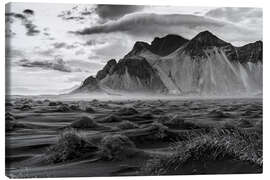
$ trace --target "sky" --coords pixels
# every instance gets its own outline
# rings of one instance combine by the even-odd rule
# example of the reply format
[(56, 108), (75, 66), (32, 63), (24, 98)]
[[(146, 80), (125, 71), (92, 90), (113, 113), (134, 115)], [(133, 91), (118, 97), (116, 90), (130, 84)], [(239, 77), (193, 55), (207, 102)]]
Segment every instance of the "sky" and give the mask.
[(150, 43), (156, 37), (160, 37), (170, 34), (178, 34), (188, 39), (192, 38), (201, 31), (208, 30), (222, 39), (231, 43), (236, 46), (241, 46), (258, 40), (262, 40), (262, 9), (256, 8), (187, 7), (165, 6), (100, 5), (75, 4), (25, 3), (12, 3), (6, 6), (6, 63), (8, 76), (8, 93), (15, 95), (32, 95), (65, 93), (79, 86), (86, 77), (93, 75), (105, 65), (108, 60), (113, 59), (119, 60), (125, 56), (132, 48), (136, 41), (144, 41)]

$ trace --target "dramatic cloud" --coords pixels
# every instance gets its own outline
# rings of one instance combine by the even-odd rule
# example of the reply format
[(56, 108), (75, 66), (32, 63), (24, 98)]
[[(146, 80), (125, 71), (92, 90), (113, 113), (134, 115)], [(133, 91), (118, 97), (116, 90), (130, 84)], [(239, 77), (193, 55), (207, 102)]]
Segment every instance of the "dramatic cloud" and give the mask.
[[(151, 37), (152, 40), (156, 36), (163, 36), (169, 34), (178, 34), (183, 36), (187, 38), (192, 38), (201, 31), (208, 30), (216, 34), (225, 40), (232, 43), (236, 41), (250, 42), (262, 39), (261, 38), (261, 31), (257, 29), (248, 28), (244, 28), (233, 23), (229, 22), (222, 21), (202, 16), (191, 15), (173, 14), (166, 15), (154, 14), (134, 14), (130, 15), (127, 15), (115, 21), (110, 21), (102, 25), (98, 25), (89, 27), (78, 31), (71, 32), (80, 35), (90, 35), (103, 33), (103, 34), (119, 32), (128, 34), (134, 37), (141, 37), (142, 40)], [(252, 36), (246, 36), (246, 34), (252, 34)]]
[(128, 5), (110, 5), (102, 4), (104, 5), (99, 5), (85, 6), (83, 7), (79, 5), (75, 6), (68, 10), (63, 11), (57, 16), (64, 20), (69, 21), (73, 20), (74, 21), (80, 22), (84, 22), (90, 17), (99, 17), (98, 21), (99, 23), (103, 23), (107, 21), (108, 20), (115, 20), (120, 18), (128, 14), (143, 10), (146, 6)]
[(136, 14), (132, 15), (128, 15), (116, 21), (111, 21), (103, 25), (93, 26), (73, 33), (77, 34), (84, 35), (104, 33), (119, 32), (126, 32), (132, 34), (141, 34), (143, 33), (152, 34), (153, 32), (168, 31), (168, 28), (173, 27), (180, 26), (185, 26), (189, 28), (194, 28), (202, 26), (210, 26), (223, 27), (224, 25), (223, 23), (218, 21), (199, 16), (191, 15), (181, 15), (177, 14), (169, 15), (147, 14)]
[(65, 72), (71, 72), (71, 70), (65, 63), (62, 59), (58, 59), (54, 61), (48, 61), (44, 60), (40, 61), (30, 61), (26, 59), (22, 59), (24, 60), (19, 61), (19, 65), (24, 67), (33, 68), (40, 68), (50, 70), (55, 70)]
[(259, 18), (261, 21), (262, 15), (262, 9), (256, 8), (236, 8), (229, 7), (225, 8), (219, 8), (211, 10), (204, 15), (215, 18), (220, 18), (233, 22), (237, 22), (249, 20), (255, 18)]
[(104, 19), (117, 19), (127, 14), (129, 14), (138, 11), (142, 10), (144, 7), (145, 6), (129, 5), (97, 5), (95, 11), (99, 16), (100, 17)]

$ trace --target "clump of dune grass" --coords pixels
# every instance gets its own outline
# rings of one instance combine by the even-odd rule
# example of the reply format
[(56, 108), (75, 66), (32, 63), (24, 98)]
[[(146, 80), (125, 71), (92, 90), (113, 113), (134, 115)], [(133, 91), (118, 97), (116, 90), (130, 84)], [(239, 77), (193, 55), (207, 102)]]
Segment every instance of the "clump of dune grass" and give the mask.
[(109, 160), (122, 160), (132, 156), (134, 153), (133, 149), (136, 147), (135, 145), (127, 136), (119, 134), (115, 134), (117, 135), (109, 135), (104, 137), (101, 141), (99, 149), (99, 154), (102, 159)]
[(119, 122), (118, 128), (123, 129), (121, 130), (130, 129), (134, 129), (139, 127), (137, 124), (130, 121), (126, 121), (128, 120), (124, 121), (123, 120), (120, 124)]
[(81, 110), (79, 105), (75, 104), (71, 104), (69, 107), (71, 110), (76, 111), (80, 111)]
[(144, 138), (146, 140), (161, 140), (167, 137), (167, 135), (168, 127), (164, 125), (161, 123), (154, 121), (153, 123), (141, 126), (143, 128), (145, 128), (149, 129), (150, 132), (153, 132)]
[(6, 112), (5, 115), (5, 120), (8, 121), (14, 121), (16, 119), (13, 114), (12, 114), (8, 112)]
[(245, 162), (262, 167), (262, 134), (257, 131), (247, 133), (238, 129), (215, 129), (210, 132), (186, 141), (177, 142), (172, 148), (172, 154), (165, 156), (155, 156), (151, 159), (143, 166), (142, 171), (143, 174), (156, 174), (154, 175), (165, 174), (175, 171), (178, 169), (183, 167), (187, 163), (191, 161), (198, 161), (202, 162), (213, 161), (220, 161), (230, 159), (237, 160), (241, 162)]
[(65, 129), (60, 135), (56, 144), (49, 147), (47, 151), (48, 157), (49, 162), (56, 163), (69, 161), (83, 156), (87, 153), (93, 152), (97, 151), (97, 147), (88, 141), (84, 135), (73, 129)]
[(88, 106), (86, 107), (85, 108), (85, 112), (91, 113), (95, 113), (96, 112), (92, 107)]
[(59, 112), (70, 112), (71, 110), (69, 106), (65, 104), (60, 104), (59, 106), (58, 104), (56, 111)]
[(24, 111), (31, 110), (32, 108), (32, 106), (28, 104), (24, 104), (17, 109)]
[(78, 120), (74, 121), (70, 126), (70, 127), (78, 129), (92, 129), (103, 128), (105, 127), (100, 124), (96, 122), (91, 118), (87, 116), (83, 116)]

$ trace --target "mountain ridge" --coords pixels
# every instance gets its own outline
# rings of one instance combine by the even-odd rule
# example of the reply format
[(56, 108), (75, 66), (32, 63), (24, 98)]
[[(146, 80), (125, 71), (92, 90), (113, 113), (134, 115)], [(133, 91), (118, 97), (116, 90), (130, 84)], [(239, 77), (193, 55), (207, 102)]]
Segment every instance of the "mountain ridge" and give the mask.
[[(114, 59), (109, 60), (105, 66), (95, 76), (91, 76), (87, 78), (79, 89), (85, 89), (85, 92), (102, 92), (102, 86), (116, 91), (137, 92), (147, 92), (171, 94), (182, 94), (191, 92), (196, 94), (221, 93), (236, 93), (252, 91), (258, 91), (262, 90), (262, 41), (257, 41), (253, 43), (249, 43), (240, 47), (235, 47), (232, 44), (221, 39), (209, 31), (204, 31), (199, 33), (190, 40), (186, 39), (179, 35), (169, 34), (160, 38), (155, 37), (151, 44), (141, 41), (137, 41), (130, 52), (129, 52), (121, 59), (118, 62)], [(77, 90), (72, 92), (81, 92)]]

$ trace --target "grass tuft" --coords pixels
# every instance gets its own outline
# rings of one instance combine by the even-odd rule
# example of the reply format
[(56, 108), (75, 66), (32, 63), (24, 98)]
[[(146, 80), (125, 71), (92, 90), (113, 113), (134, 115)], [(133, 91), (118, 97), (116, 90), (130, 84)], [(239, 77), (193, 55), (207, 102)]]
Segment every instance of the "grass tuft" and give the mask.
[(73, 122), (70, 126), (73, 128), (81, 129), (100, 128), (103, 126), (99, 124), (89, 117), (87, 116), (83, 116), (78, 120)]
[(135, 152), (131, 150), (134, 149), (136, 147), (134, 143), (126, 136), (118, 134), (114, 135), (109, 135), (104, 137), (101, 141), (99, 149), (100, 149), (99, 154), (101, 157), (102, 158), (108, 160), (122, 160), (132, 156), (134, 153)]
[(176, 169), (181, 168), (187, 163), (191, 161), (207, 162), (208, 161), (219, 161), (231, 159), (236, 160), (242, 162), (248, 162), (256, 165), (260, 167), (262, 166), (262, 135), (259, 131), (247, 132), (235, 129), (214, 129), (210, 131), (210, 132), (186, 141), (181, 141), (176, 143), (172, 148), (173, 152), (171, 155), (155, 157), (147, 161), (146, 165), (142, 168), (143, 174), (166, 174), (170, 172), (176, 171)]
[(56, 163), (69, 161), (81, 157), (86, 153), (97, 151), (97, 147), (96, 147), (89, 142), (87, 140), (82, 134), (77, 131), (73, 129), (65, 129), (60, 135), (56, 144), (49, 147), (47, 151), (48, 157), (49, 162)]

